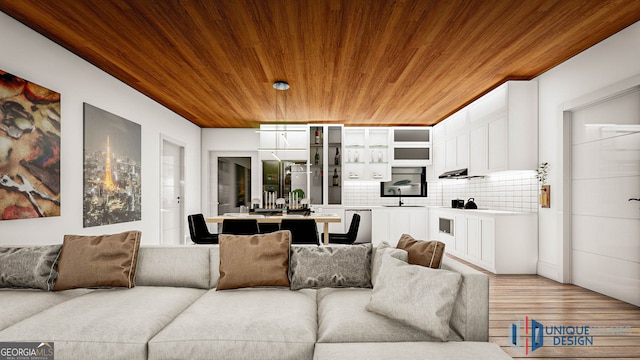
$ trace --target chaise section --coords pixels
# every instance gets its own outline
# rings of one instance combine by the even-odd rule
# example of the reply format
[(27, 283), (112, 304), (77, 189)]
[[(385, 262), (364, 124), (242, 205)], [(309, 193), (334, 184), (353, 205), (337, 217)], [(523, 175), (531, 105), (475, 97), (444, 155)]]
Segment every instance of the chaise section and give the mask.
[(41, 290), (31, 289), (0, 289), (0, 330), (4, 329), (18, 322), (44, 310), (71, 299), (92, 292), (92, 290), (86, 289), (78, 289), (60, 292), (46, 292)]
[(0, 341), (54, 341), (56, 359), (147, 359), (147, 342), (180, 313), (198, 298), (204, 294), (206, 290), (186, 288), (152, 287), (137, 287), (130, 289), (101, 289), (63, 302), (0, 331)]
[(488, 276), (466, 265), (451, 259), (446, 256), (443, 261), (442, 269), (457, 272), (462, 274), (462, 281), (454, 306), (450, 322), (451, 327), (466, 341), (480, 341), (484, 342), (488, 341), (489, 335), (489, 280)]
[(423, 360), (507, 360), (511, 359), (497, 344), (484, 342), (466, 342), (398, 342), (376, 343), (317, 343), (313, 360), (414, 360), (418, 359)]
[[(318, 342), (328, 343), (335, 342), (398, 342), (421, 341), (440, 341), (427, 335), (423, 332), (410, 326), (384, 316), (369, 311), (365, 309), (371, 298), (371, 289), (353, 288), (324, 288), (318, 290)], [(451, 330), (448, 340), (461, 340), (460, 336)]]
[(220, 291), (211, 290), (199, 299), (149, 342), (149, 359), (210, 359), (223, 360), (227, 359), (262, 360), (312, 360), (317, 330), (316, 290), (307, 289), (294, 291), (284, 288), (252, 288)]

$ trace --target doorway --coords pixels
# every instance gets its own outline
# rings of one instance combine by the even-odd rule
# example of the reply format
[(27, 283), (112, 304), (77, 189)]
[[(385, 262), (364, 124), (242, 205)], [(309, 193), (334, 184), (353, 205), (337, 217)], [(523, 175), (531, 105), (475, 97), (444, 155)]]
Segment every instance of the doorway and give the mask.
[(221, 215), (225, 213), (236, 213), (240, 212), (240, 206), (250, 207), (251, 203), (252, 160), (251, 157), (218, 157), (217, 168), (217, 182), (218, 186), (217, 195), (218, 195), (217, 214)]
[(166, 245), (180, 245), (185, 243), (184, 228), (184, 165), (184, 146), (171, 141), (163, 137), (161, 140), (161, 196), (161, 244)]
[(640, 198), (640, 87), (635, 87), (622, 93), (570, 111), (571, 128), (571, 271), (573, 284), (640, 306), (640, 200), (632, 200)]

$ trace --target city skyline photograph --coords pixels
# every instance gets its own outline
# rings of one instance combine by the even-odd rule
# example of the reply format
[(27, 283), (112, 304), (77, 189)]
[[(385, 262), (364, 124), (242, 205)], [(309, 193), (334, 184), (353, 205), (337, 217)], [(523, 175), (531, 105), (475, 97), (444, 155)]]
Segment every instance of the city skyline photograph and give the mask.
[(83, 204), (84, 212), (83, 227), (90, 227), (141, 220), (141, 126), (138, 124), (84, 102), (84, 156), (83, 169), (84, 175)]

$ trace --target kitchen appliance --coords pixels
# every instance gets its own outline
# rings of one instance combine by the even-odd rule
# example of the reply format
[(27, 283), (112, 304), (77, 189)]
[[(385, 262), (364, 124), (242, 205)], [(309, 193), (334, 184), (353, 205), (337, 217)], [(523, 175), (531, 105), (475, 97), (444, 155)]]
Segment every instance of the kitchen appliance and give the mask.
[(441, 179), (463, 179), (480, 178), (484, 178), (484, 176), (480, 175), (470, 175), (468, 174), (468, 170), (468, 168), (461, 169), (450, 171), (445, 172), (438, 177)]
[(380, 197), (427, 197), (426, 167), (392, 167), (391, 174), (391, 181), (383, 182), (380, 183)]
[(476, 209), (478, 208), (476, 203), (473, 201), (476, 199), (472, 198), (469, 198), (464, 206), (464, 209)]
[(355, 243), (371, 243), (372, 235), (372, 213), (371, 209), (345, 209), (345, 217), (343, 223), (345, 227), (345, 233), (348, 232), (351, 221), (354, 214), (360, 214), (360, 221), (357, 235)]
[(460, 209), (464, 208), (465, 202), (463, 199), (455, 199), (451, 200), (451, 208), (460, 208)]
[(290, 161), (262, 160), (263, 170), (263, 192), (276, 192), (276, 198), (285, 198), (290, 192), (294, 192), (298, 193), (299, 199), (305, 198), (304, 189), (307, 189), (307, 177), (308, 173), (306, 169), (306, 162), (302, 161), (298, 162)]
[(465, 169), (461, 169), (450, 171), (448, 171), (444, 173), (439, 176), (440, 179), (450, 179), (463, 178), (467, 178), (468, 176), (468, 169), (464, 168)]
[(454, 220), (452, 219), (439, 217), (439, 232), (441, 233), (448, 234), (453, 236), (454, 234)]

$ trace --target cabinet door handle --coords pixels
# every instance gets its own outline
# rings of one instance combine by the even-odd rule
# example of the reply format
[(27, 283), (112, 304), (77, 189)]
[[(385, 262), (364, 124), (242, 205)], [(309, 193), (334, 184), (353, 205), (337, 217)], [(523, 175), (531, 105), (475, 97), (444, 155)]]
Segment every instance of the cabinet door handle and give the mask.
[(640, 201), (640, 198), (631, 198), (629, 199), (627, 200), (629, 201)]

